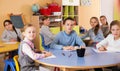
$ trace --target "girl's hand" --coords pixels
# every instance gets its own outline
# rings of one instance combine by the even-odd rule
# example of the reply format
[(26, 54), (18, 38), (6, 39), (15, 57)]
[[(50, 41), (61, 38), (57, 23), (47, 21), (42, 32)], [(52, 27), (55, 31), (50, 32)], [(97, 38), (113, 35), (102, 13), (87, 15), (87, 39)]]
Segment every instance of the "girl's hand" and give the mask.
[(44, 53), (45, 57), (51, 56), (53, 54), (50, 52), (45, 51)]
[(10, 42), (17, 42), (17, 40), (15, 39), (10, 39)]
[(108, 50), (104, 47), (99, 47), (98, 50), (101, 51), (106, 51)]

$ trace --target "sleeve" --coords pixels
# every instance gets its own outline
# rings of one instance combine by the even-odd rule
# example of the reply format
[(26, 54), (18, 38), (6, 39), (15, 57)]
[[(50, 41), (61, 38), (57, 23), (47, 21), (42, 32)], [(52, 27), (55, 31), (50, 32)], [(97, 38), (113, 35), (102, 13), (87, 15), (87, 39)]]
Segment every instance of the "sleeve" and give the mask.
[(40, 30), (44, 30), (42, 33), (51, 39), (54, 39), (55, 37), (55, 35), (51, 32), (49, 28), (44, 28)]
[(6, 42), (10, 40), (7, 36), (8, 35), (6, 31), (3, 32), (1, 37), (2, 41), (5, 41)]
[(59, 45), (60, 39), (61, 37), (59, 33), (55, 38), (51, 44), (51, 46), (49, 47), (56, 49), (63, 49), (63, 45)]
[(76, 36), (76, 44), (80, 46), (87, 46), (85, 44), (77, 34), (76, 34), (75, 38)]
[(95, 42), (99, 42), (104, 39), (104, 38), (102, 30), (99, 29), (98, 34), (94, 37), (93, 38), (94, 43)]
[(34, 60), (44, 58), (45, 57), (44, 54), (35, 53), (31, 48), (29, 45), (25, 44), (23, 44), (22, 48), (22, 52), (27, 55)]
[(89, 34), (90, 30), (82, 36), (79, 38), (84, 39), (86, 39), (84, 38), (89, 37)]
[(111, 39), (109, 37), (111, 36), (107, 36), (107, 38), (106, 38), (100, 42), (96, 45), (97, 49), (100, 47), (105, 46), (107, 46), (109, 40), (107, 39)]

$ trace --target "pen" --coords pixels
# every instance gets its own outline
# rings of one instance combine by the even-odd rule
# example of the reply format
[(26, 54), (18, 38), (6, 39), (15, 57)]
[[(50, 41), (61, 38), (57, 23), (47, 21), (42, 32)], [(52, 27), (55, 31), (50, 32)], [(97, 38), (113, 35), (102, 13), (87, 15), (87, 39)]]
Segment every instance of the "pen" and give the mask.
[(63, 56), (66, 56), (64, 55), (66, 54), (62, 53)]
[(67, 57), (71, 57), (73, 55), (71, 54)]

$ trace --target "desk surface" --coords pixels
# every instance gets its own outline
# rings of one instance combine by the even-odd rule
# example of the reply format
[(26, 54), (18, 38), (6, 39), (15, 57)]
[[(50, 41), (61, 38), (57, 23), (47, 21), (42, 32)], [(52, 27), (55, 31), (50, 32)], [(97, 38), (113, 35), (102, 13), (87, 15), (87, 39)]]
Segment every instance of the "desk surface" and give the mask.
[[(105, 67), (114, 66), (118, 64), (119, 62), (120, 64), (120, 53), (97, 53), (93, 51), (89, 46), (86, 50), (86, 52), (84, 57), (77, 57), (76, 51), (70, 51), (54, 50), (50, 50), (56, 57), (57, 58), (45, 59), (41, 59), (36, 61), (38, 62), (45, 65), (58, 67), (65, 68), (82, 69), (98, 68)], [(69, 55), (72, 54), (72, 55), (70, 58)], [(65, 55), (65, 56), (61, 54), (64, 53)]]
[(0, 42), (0, 53), (2, 53), (12, 51), (18, 49), (18, 47), (19, 43), (17, 42), (13, 44), (2, 42)]

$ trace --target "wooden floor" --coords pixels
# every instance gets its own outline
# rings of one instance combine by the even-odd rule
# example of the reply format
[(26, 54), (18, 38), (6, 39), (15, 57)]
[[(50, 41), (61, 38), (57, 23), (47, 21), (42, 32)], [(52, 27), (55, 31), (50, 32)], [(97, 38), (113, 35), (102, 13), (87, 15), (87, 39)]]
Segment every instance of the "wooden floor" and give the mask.
[(0, 55), (0, 71), (4, 71), (4, 63), (3, 56), (5, 55), (1, 54)]

